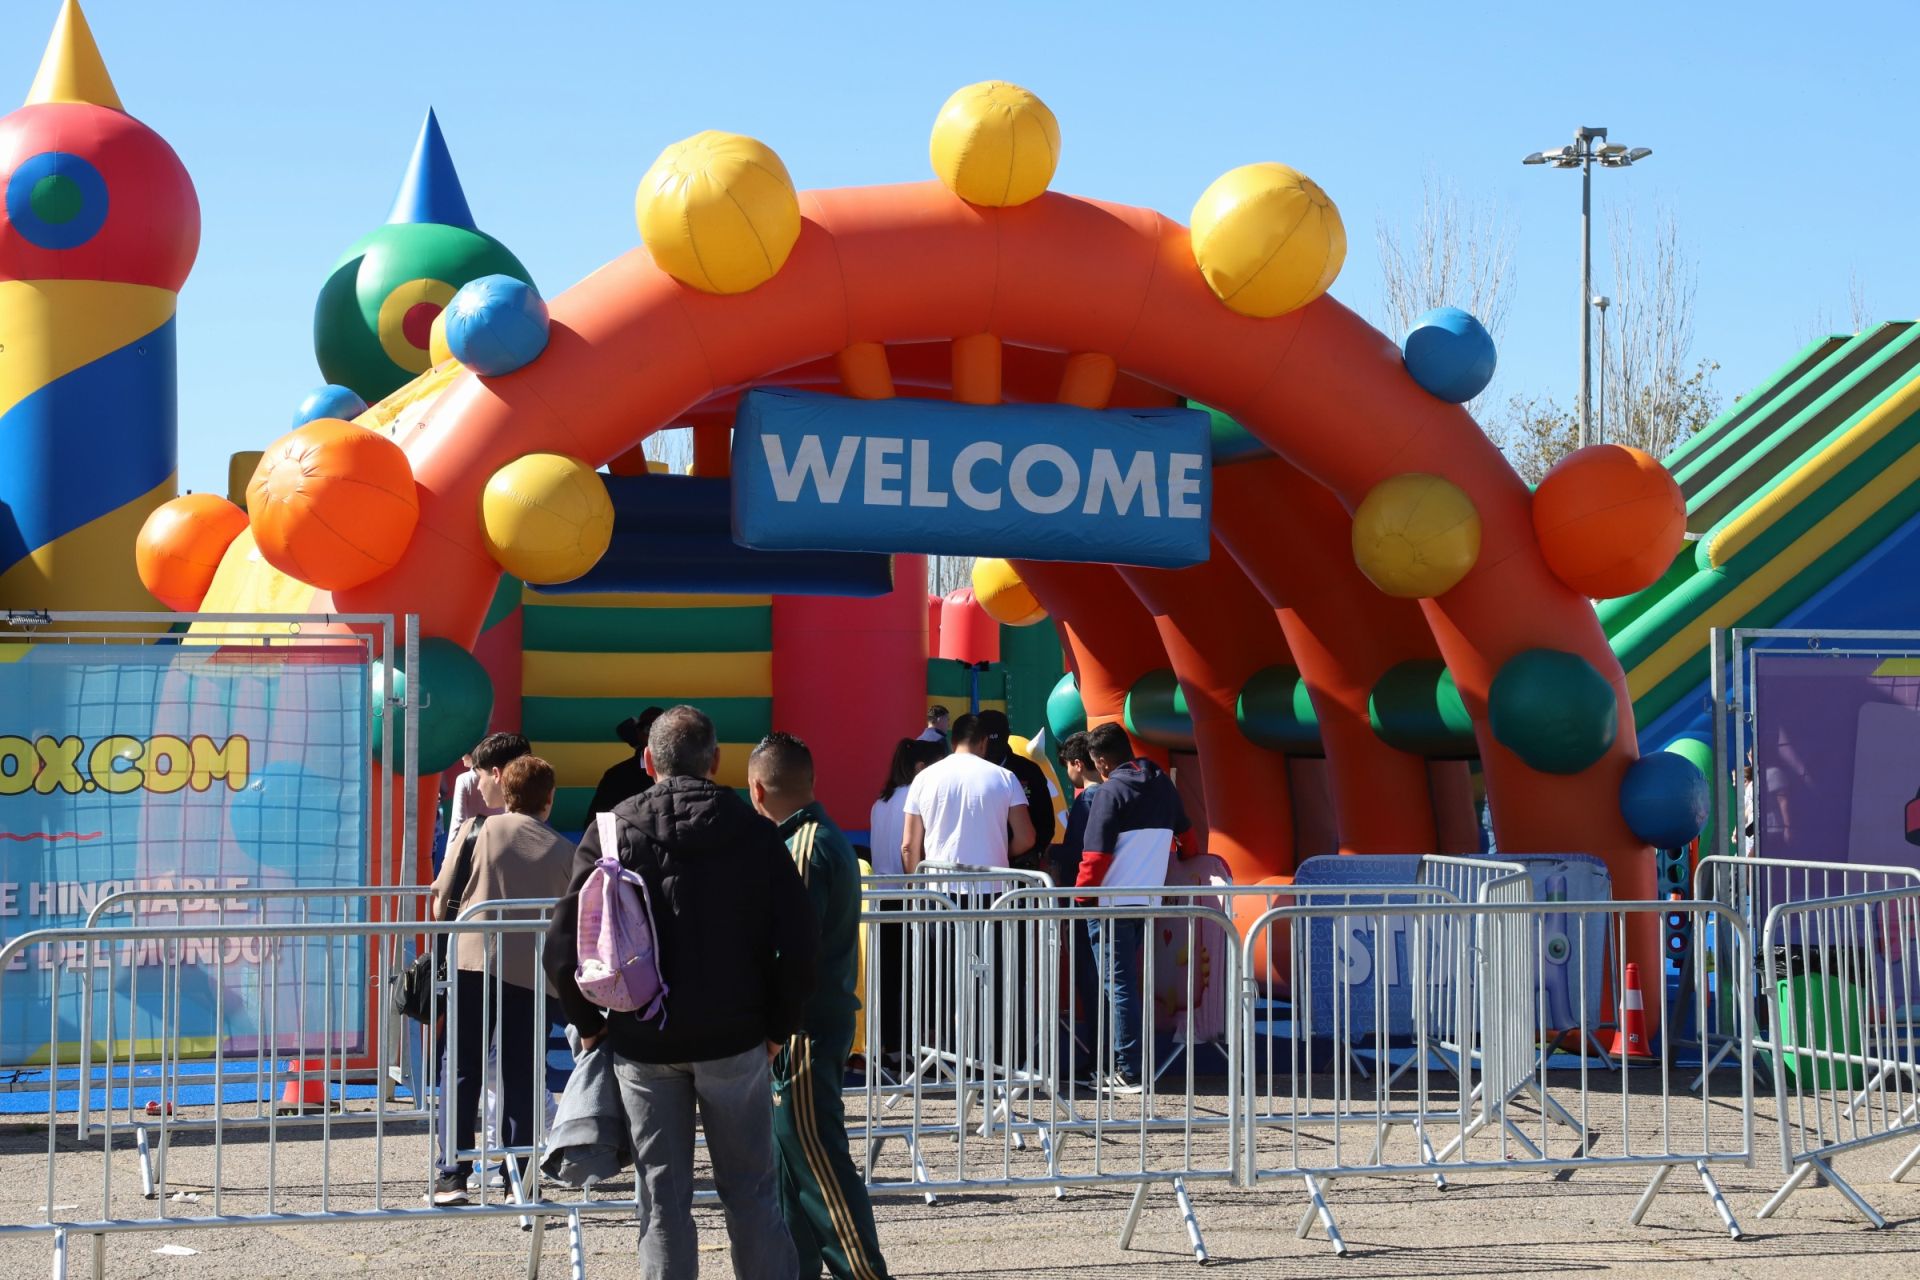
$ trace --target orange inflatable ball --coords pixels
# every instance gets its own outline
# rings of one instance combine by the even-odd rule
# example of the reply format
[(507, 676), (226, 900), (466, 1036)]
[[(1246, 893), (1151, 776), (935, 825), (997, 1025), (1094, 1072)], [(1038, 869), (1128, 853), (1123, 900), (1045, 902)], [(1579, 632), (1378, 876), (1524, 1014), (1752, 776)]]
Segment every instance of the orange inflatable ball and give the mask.
[(407, 547), (418, 519), (418, 497), (410, 465), (400, 446), (378, 432), (337, 419), (317, 419), (278, 439), (264, 454), (247, 489), (250, 524), (262, 556), (278, 570), (318, 588), (334, 591), (356, 587), (393, 568)]
[(137, 537), (135, 551), (137, 569), (143, 585), (160, 602), (176, 612), (194, 612), (202, 603), (228, 546), (248, 525), (247, 513), (221, 496), (203, 493), (183, 495), (161, 505), (150, 514)]
[(1630, 595), (1655, 584), (1683, 547), (1686, 523), (1685, 500), (1678, 483), (1658, 460), (1640, 449), (1616, 444), (1599, 444), (1569, 454), (1548, 472), (1532, 498), (1531, 515), (1538, 543), (1550, 570), (1570, 588), (1594, 600)]

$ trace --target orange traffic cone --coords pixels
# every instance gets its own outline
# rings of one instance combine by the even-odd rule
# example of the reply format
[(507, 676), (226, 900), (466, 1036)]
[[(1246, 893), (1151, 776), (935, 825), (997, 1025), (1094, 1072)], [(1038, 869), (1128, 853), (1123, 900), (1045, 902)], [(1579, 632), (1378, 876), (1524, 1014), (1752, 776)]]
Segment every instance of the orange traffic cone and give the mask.
[(1625, 980), (1618, 1023), (1608, 1051), (1617, 1058), (1635, 1057), (1644, 1058), (1653, 1056), (1647, 1033), (1643, 991), (1637, 963), (1627, 963), (1625, 970)]
[(328, 1102), (327, 1087), (327, 1061), (323, 1060), (288, 1061), (286, 1069), (290, 1077), (284, 1085), (279, 1102), (279, 1110), (299, 1112), (311, 1107), (325, 1108)]

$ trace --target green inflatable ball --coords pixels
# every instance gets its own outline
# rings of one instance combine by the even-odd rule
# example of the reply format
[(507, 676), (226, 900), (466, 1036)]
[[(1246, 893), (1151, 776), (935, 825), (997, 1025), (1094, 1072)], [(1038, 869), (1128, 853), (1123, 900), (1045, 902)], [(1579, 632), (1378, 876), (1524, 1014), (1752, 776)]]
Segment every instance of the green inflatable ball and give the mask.
[(1611, 747), (1617, 731), (1618, 709), (1613, 687), (1589, 662), (1574, 653), (1535, 648), (1516, 655), (1501, 668), (1489, 692), (1489, 722), (1494, 738), (1538, 772), (1565, 775), (1577, 774), (1599, 761)]
[(1056, 744), (1073, 732), (1084, 732), (1087, 727), (1086, 714), (1074, 675), (1070, 672), (1063, 674), (1047, 697), (1046, 716), (1049, 733)]
[[(392, 672), (393, 696), (405, 698), (419, 693), (417, 771), (422, 776), (450, 769), (486, 734), (494, 699), (492, 680), (482, 665), (465, 647), (437, 636), (420, 641), (418, 681), (411, 680), (404, 669)], [(374, 758), (382, 758), (387, 704), (388, 667), (376, 662), (372, 669), (372, 710), (371, 733)], [(404, 752), (404, 707), (396, 707), (392, 730), (395, 755)]]

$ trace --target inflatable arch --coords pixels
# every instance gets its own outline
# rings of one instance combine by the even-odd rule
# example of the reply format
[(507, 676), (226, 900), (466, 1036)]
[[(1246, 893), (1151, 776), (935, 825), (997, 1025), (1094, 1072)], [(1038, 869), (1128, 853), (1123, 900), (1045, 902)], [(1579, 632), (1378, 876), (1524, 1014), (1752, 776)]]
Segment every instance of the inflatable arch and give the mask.
[[(1637, 750), (1625, 680), (1586, 598), (1557, 578), (1535, 535), (1528, 490), (1462, 407), (1422, 389), (1394, 343), (1316, 286), (1285, 309), (1247, 301), (1199, 262), (1189, 229), (1153, 211), (1043, 191), (1053, 160), (1034, 192), (979, 191), (944, 168), (936, 129), (936, 182), (798, 193), (790, 229), (756, 222), (746, 201), (748, 275), (722, 280), (741, 255), (703, 262), (651, 233), (642, 185), (643, 246), (615, 259), (550, 303), (517, 295), (506, 305), (545, 336), (514, 359), (459, 331), (460, 298), (447, 311), (452, 356), (358, 420), (389, 440), (413, 482), (380, 563), (326, 582), (288, 551), (298, 506), (262, 516), (226, 550), (204, 608), (419, 612), (426, 635), (472, 643), (508, 557), (490, 541), (482, 514), (489, 483), (529, 455), (559, 455), (585, 470), (626, 458), (654, 430), (693, 423), (707, 467), (741, 389), (777, 383), (857, 396), (950, 395), (959, 401), (1054, 400), (1083, 406), (1198, 401), (1232, 417), (1271, 454), (1216, 467), (1213, 557), (1185, 571), (1022, 563), (1027, 583), (1061, 628), (1091, 719), (1117, 719), (1143, 670), (1171, 666), (1189, 705), (1217, 846), (1243, 880), (1292, 871), (1284, 759), (1239, 733), (1235, 703), (1250, 677), (1279, 665), (1299, 672), (1318, 720), (1344, 849), (1411, 852), (1438, 848), (1425, 760), (1386, 740), (1369, 719), (1371, 694), (1395, 670), (1443, 670), (1472, 724), (1504, 851), (1591, 851), (1608, 860), (1619, 896), (1653, 896), (1653, 861), (1622, 821), (1617, 793)], [(1430, 499), (1478, 517), (1478, 547), (1456, 581), (1388, 596), (1355, 566), (1353, 513), (1411, 481), (1411, 510)], [(1498, 677), (1538, 690), (1544, 670), (1585, 670), (1609, 701), (1586, 754), (1524, 743), (1524, 706), (1502, 728)], [(287, 498), (271, 451), (254, 484), (266, 498)], [(312, 424), (278, 444), (284, 466), (326, 467), (316, 453), (282, 449)], [(785, 182), (778, 160), (762, 146), (753, 181)], [(752, 140), (701, 134), (708, 151)]]

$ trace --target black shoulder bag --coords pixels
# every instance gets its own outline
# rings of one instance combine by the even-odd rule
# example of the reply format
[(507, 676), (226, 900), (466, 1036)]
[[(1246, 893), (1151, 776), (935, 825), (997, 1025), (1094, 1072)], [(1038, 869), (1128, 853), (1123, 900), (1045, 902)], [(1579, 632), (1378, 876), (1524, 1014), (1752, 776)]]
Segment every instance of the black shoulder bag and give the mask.
[[(436, 970), (445, 973), (448, 935), (442, 932), (434, 935), (435, 943), (389, 979), (389, 997), (394, 1010), (425, 1025), (433, 1018), (433, 981)], [(456, 919), (473, 876), (473, 864), (478, 835), (485, 818), (481, 816), (471, 820), (455, 857), (455, 869), (438, 916), (442, 922)]]

